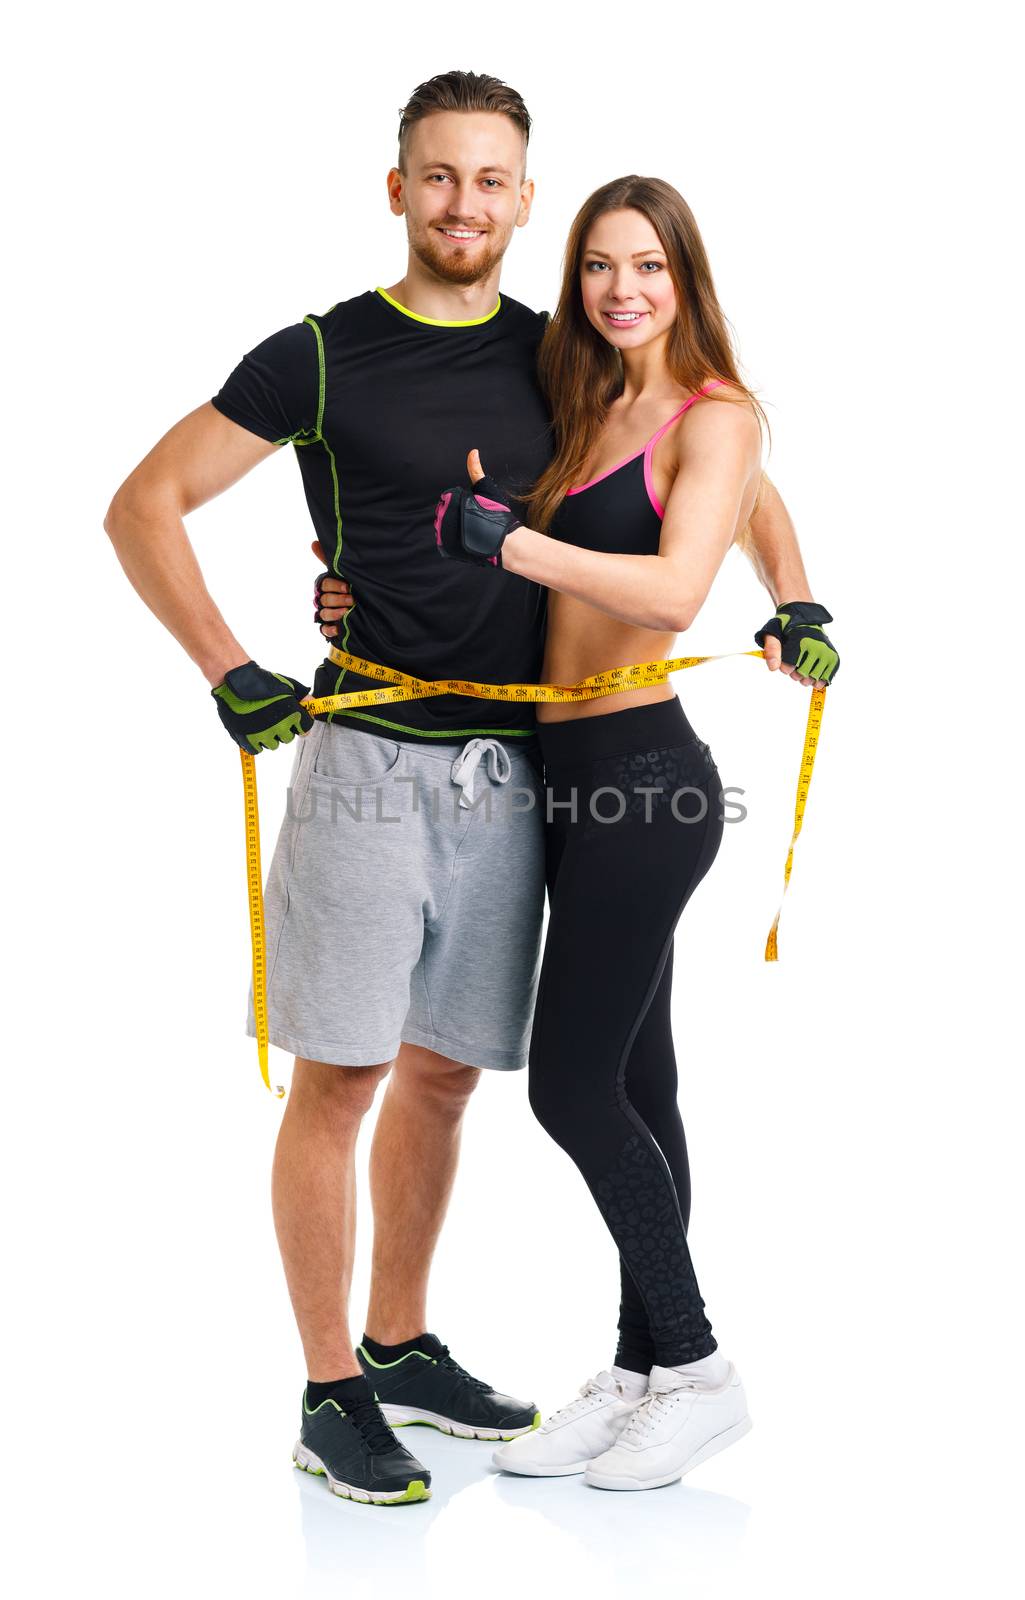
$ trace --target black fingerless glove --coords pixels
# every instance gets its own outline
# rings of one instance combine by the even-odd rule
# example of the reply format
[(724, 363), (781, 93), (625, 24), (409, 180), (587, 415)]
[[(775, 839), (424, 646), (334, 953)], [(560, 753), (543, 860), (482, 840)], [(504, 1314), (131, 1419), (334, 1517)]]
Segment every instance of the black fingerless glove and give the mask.
[(297, 733), (306, 733), (313, 725), (313, 717), (298, 702), (310, 692), (308, 687), (289, 677), (264, 670), (251, 660), (228, 672), (222, 683), (211, 690), (221, 720), (234, 741), (244, 750), (253, 754), (290, 742)]
[(763, 649), (766, 637), (773, 636), (782, 643), (781, 661), (796, 669), (799, 674), (829, 684), (838, 673), (840, 657), (820, 625), (835, 620), (824, 607), (813, 602), (794, 602), (779, 606), (773, 618), (754, 634), (755, 642)]
[(502, 566), (501, 547), (509, 533), (523, 524), (510, 508), (499, 485), (486, 474), (471, 490), (452, 488), (443, 493), (436, 508), (434, 525), (438, 553), (444, 557), (479, 565)]
[[(338, 576), (326, 569), (317, 575), (314, 586), (314, 621), (319, 627), (326, 620), (322, 614), (324, 598), (322, 587), (324, 580), (330, 577)], [(327, 597), (336, 601), (341, 597), (337, 595), (333, 596)]]

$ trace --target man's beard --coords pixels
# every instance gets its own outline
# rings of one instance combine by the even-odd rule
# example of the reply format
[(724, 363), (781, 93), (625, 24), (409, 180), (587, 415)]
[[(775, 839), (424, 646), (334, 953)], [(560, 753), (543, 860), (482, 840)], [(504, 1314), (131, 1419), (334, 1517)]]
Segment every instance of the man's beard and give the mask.
[(447, 282), (464, 286), (475, 284), (488, 276), (500, 262), (508, 243), (508, 238), (497, 242), (494, 234), (489, 235), (483, 248), (475, 248), (473, 254), (459, 255), (435, 242), (433, 228), (427, 227), (414, 234), (411, 228), (408, 233), (410, 247), (417, 259), (437, 277)]

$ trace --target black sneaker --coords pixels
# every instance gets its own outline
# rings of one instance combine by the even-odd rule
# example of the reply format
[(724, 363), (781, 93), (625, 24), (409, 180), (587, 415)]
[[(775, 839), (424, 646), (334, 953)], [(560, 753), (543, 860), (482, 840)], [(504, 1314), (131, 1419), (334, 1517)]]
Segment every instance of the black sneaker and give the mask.
[(494, 1441), (509, 1440), (539, 1427), (542, 1418), (533, 1403), (526, 1403), (494, 1391), (489, 1384), (470, 1375), (452, 1358), (448, 1350), (432, 1333), (421, 1335), (418, 1349), (385, 1366), (374, 1361), (362, 1344), (355, 1352), (391, 1427), (425, 1424), (456, 1437)]
[(392, 1505), (429, 1499), (431, 1473), (397, 1441), (374, 1400), (362, 1401), (347, 1412), (328, 1397), (315, 1410), (309, 1411), (304, 1391), (300, 1438), (293, 1451), (293, 1463), (304, 1471), (325, 1476), (332, 1491), (344, 1498), (376, 1505)]

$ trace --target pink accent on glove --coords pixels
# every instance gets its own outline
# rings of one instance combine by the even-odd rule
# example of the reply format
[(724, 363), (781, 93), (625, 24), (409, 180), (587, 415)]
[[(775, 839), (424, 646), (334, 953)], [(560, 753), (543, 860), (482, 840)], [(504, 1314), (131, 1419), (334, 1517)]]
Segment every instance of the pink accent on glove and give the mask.
[(440, 550), (442, 544), (441, 529), (443, 520), (451, 500), (451, 491), (446, 491), (437, 504), (434, 524), (436, 535), (436, 544)]
[(488, 510), (509, 512), (511, 508), (508, 506), (479, 495), (474, 494), (474, 497), (482, 508)]

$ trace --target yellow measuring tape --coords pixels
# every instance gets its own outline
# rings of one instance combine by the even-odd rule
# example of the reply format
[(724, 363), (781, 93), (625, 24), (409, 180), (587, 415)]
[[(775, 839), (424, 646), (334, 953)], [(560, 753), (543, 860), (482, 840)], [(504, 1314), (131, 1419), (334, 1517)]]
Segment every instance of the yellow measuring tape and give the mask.
[[(496, 685), (460, 680), (422, 680), (331, 647), (328, 656), (334, 663), (360, 675), (384, 682), (388, 687), (304, 699), (302, 704), (310, 714), (322, 714), (450, 694), (482, 699), (527, 703), (555, 703), (591, 700), (665, 682), (672, 673), (715, 660), (740, 655), (763, 658), (762, 649), (648, 662), (605, 670), (571, 685), (521, 683)], [(254, 1015), (260, 1068), (264, 1083), (269, 1090), (266, 958), (255, 755), (241, 750), (245, 805), (247, 879), (252, 949)], [(812, 692), (798, 784), (794, 827), (785, 867), (783, 897), (789, 883), (796, 840), (801, 831), (822, 720), (826, 690), (819, 687)], [(777, 932), (783, 901), (782, 897), (765, 946), (765, 961), (778, 960)], [(275, 1093), (282, 1098), (286, 1090), (277, 1085)]]

